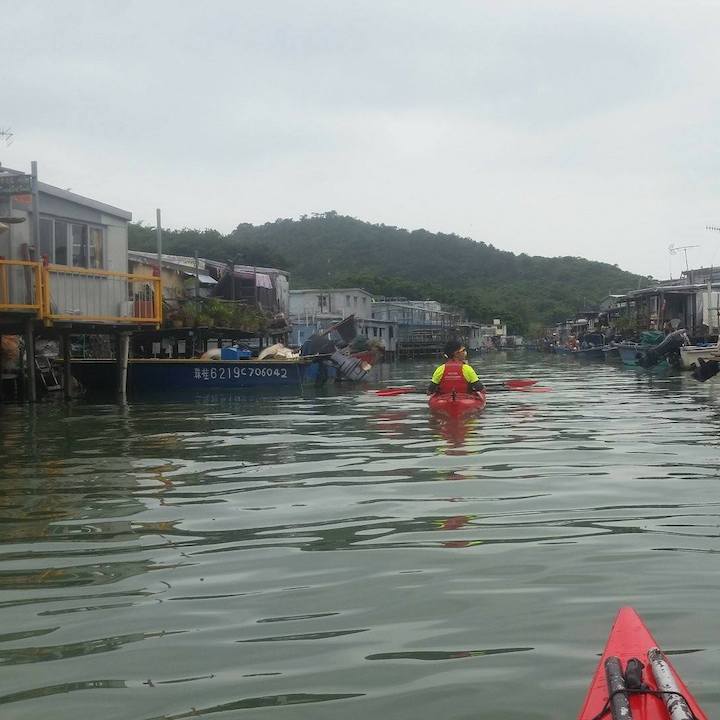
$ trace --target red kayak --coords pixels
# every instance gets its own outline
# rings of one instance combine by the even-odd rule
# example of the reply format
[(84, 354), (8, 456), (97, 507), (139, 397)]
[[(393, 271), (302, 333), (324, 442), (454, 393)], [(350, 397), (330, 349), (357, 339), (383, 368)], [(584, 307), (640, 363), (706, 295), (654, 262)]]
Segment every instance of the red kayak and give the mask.
[(486, 401), (486, 393), (483, 391), (479, 393), (435, 393), (429, 397), (428, 402), (431, 411), (451, 417), (459, 417), (480, 411), (485, 407)]
[(598, 667), (595, 673), (578, 720), (590, 720), (604, 718), (617, 720), (708, 720), (705, 715), (637, 613), (629, 606), (620, 610), (617, 616)]

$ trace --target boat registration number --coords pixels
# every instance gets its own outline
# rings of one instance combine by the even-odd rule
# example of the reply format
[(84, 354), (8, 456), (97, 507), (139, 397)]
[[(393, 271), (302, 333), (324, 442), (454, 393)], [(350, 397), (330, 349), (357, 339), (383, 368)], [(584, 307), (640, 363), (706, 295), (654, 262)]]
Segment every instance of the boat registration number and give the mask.
[(194, 375), (195, 379), (208, 380), (227, 380), (238, 379), (242, 377), (262, 377), (269, 378), (273, 377), (282, 378), (288, 378), (288, 373), (287, 368), (279, 368), (263, 367), (259, 368), (249, 367), (220, 367), (218, 368), (195, 368)]

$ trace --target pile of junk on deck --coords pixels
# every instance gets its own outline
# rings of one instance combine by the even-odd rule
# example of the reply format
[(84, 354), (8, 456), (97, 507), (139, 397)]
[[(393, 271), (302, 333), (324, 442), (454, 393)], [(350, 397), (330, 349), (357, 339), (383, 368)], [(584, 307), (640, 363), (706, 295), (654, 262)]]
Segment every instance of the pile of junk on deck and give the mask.
[(674, 330), (668, 327), (665, 331), (649, 330), (640, 332), (627, 338), (600, 332), (589, 332), (575, 336), (571, 334), (563, 343), (551, 338), (546, 338), (539, 349), (559, 355), (582, 360), (591, 360), (611, 362), (615, 361), (630, 366), (636, 366), (648, 369), (667, 367), (691, 371), (695, 379), (704, 381), (720, 372), (720, 338), (691, 338), (686, 329), (681, 328)]

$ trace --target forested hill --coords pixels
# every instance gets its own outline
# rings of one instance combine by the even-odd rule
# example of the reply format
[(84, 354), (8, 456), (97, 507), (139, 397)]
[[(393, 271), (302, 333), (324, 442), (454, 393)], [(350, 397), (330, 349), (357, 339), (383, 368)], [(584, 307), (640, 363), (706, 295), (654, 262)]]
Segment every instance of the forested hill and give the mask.
[[(620, 269), (616, 266), (575, 257), (549, 258), (501, 251), (490, 245), (454, 235), (372, 224), (330, 212), (297, 220), (283, 219), (257, 226), (243, 223), (227, 236), (213, 230), (163, 231), (163, 251), (169, 253), (191, 256), (196, 250), (201, 257), (281, 268), (291, 272), (291, 288), (360, 286), (375, 294), (413, 299), (434, 299), (463, 307), (472, 319), (484, 321), (502, 317), (514, 332), (535, 332), (539, 325), (567, 318), (598, 303), (606, 295), (636, 288), (647, 279)], [(150, 251), (155, 249), (155, 233), (152, 227), (130, 224), (130, 249)]]

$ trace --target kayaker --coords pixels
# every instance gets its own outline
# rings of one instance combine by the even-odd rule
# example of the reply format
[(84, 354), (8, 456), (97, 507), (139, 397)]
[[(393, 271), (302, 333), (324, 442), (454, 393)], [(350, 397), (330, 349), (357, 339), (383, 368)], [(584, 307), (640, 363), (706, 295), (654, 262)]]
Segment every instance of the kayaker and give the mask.
[(435, 370), (428, 388), (428, 394), (443, 393), (478, 393), (484, 390), (484, 386), (473, 368), (467, 362), (467, 352), (465, 347), (460, 341), (452, 340), (445, 344), (444, 353), (447, 360)]

